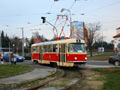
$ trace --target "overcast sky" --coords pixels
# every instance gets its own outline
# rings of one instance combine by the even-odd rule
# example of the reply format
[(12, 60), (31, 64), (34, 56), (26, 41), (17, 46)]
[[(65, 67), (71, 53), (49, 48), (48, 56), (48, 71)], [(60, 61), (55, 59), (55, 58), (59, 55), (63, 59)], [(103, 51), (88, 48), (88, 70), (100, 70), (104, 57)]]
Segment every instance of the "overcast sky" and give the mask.
[[(75, 15), (72, 15), (72, 21), (83, 21), (87, 23), (93, 23), (100, 22), (101, 26), (101, 32), (105, 38), (106, 41), (111, 41), (113, 36), (116, 34), (115, 29), (120, 26), (120, 0), (76, 0), (76, 3), (75, 0), (60, 0), (56, 2), (53, 1), (55, 0), (0, 0), (0, 30), (4, 30), (9, 36), (17, 36), (21, 37), (22, 35), (21, 30), (18, 28), (24, 27), (24, 33), (25, 37), (31, 37), (33, 32), (34, 32), (34, 29), (42, 29), (38, 31), (40, 32), (39, 33), (50, 39), (51, 38), (53, 37), (52, 27), (50, 25), (42, 24), (41, 17), (42, 16), (43, 16), (47, 17), (47, 21), (52, 22), (50, 23), (54, 24), (56, 19), (56, 15), (60, 14), (64, 14), (59, 11), (63, 8), (70, 9), (71, 13)], [(66, 30), (66, 32), (65, 30), (66, 36), (68, 31)], [(50, 13), (52, 14), (47, 14)], [(84, 12), (84, 16), (83, 14)]]

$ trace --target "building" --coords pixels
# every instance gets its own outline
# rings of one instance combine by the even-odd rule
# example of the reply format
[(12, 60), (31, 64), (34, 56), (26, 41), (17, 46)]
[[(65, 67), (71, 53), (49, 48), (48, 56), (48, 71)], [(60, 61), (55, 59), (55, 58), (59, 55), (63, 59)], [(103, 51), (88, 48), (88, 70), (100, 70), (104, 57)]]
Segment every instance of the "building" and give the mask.
[(79, 39), (83, 39), (83, 22), (74, 21), (73, 23), (72, 21), (72, 33), (71, 38)]
[(119, 26), (116, 30), (116, 35), (114, 37), (113, 35), (114, 41), (112, 41), (114, 44), (114, 48), (115, 52), (120, 52), (120, 28)]

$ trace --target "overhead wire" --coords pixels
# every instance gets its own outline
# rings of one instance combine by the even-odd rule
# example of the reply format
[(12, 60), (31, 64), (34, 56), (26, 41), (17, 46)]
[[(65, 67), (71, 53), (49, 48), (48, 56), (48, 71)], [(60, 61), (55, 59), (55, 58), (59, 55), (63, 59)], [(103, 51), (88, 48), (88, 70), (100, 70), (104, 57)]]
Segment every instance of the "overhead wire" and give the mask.
[(97, 8), (97, 10), (106, 8), (107, 7), (115, 5), (120, 4), (120, 1), (116, 1), (118, 2), (114, 2), (110, 4), (106, 5), (103, 7), (101, 7)]
[(72, 8), (76, 2), (76, 0), (74, 0), (74, 1), (70, 7), (69, 10), (72, 9)]
[(48, 13), (50, 13), (51, 15), (51, 11), (54, 6), (55, 2), (54, 1), (49, 9)]
[[(115, 1), (117, 2), (114, 2), (110, 4), (97, 8), (89, 11), (90, 12), (84, 12), (83, 15), (86, 15), (88, 13), (88, 14), (93, 12), (90, 11), (94, 11), (102, 9), (115, 5), (120, 4), (120, 1)], [(111, 20), (114, 21), (120, 21), (115, 17), (108, 16), (102, 15), (101, 16), (105, 17), (109, 18), (107, 17), (112, 18), (116, 18), (118, 20)], [(80, 15), (82, 14), (77, 14)], [(96, 16), (98, 15), (93, 15)], [(75, 15), (77, 15), (76, 13)]]
[[(72, 8), (76, 2), (77, 1), (82, 1), (80, 0), (74, 0), (71, 6), (70, 6), (69, 10), (72, 9)], [(83, 0), (86, 1), (88, 0)]]
[(114, 2), (110, 4), (100, 7), (97, 8), (89, 11), (89, 12), (84, 12), (84, 14), (88, 13), (92, 11), (94, 11), (102, 9), (115, 5), (120, 4), (120, 1), (116, 1), (118, 2)]

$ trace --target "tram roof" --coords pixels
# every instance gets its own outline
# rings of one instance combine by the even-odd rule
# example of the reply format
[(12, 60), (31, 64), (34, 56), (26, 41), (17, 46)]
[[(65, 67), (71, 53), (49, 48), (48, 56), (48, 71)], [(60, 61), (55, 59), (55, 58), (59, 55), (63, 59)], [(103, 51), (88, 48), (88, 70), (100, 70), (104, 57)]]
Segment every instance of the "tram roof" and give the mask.
[(83, 40), (71, 39), (62, 39), (64, 40), (60, 40), (52, 41), (44, 42), (32, 44), (32, 46), (37, 46), (46, 45), (57, 44), (61, 44), (64, 43), (62, 44), (67, 43), (85, 43), (85, 41)]

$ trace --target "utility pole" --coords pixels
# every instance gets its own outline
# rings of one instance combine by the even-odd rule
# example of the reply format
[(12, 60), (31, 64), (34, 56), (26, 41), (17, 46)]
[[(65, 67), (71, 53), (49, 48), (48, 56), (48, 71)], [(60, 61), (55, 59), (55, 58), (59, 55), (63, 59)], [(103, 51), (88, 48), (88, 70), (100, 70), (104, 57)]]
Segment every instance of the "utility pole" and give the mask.
[(22, 32), (22, 56), (24, 56), (24, 28), (23, 27), (21, 28)]
[(21, 29), (22, 31), (22, 56), (24, 56), (24, 28), (22, 26), (21, 28), (17, 28), (17, 29)]
[(1, 30), (0, 32), (0, 53), (2, 50), (2, 45), (1, 34)]

